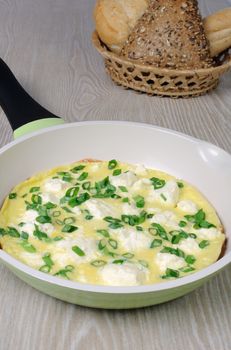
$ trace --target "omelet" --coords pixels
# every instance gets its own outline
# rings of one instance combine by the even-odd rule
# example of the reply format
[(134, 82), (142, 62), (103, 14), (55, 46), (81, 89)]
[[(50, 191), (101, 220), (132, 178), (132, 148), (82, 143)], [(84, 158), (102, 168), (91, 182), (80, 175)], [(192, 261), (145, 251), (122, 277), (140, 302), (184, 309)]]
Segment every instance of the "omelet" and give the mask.
[(0, 243), (3, 250), (22, 262), (45, 273), (83, 283), (114, 286), (129, 286), (153, 284), (182, 277), (203, 269), (219, 259), (225, 242), (225, 236), (222, 225), (214, 209), (198, 190), (186, 182), (158, 170), (148, 169), (141, 165), (129, 165), (114, 159), (109, 161), (82, 161), (38, 174), (15, 187), (6, 199), (0, 212)]

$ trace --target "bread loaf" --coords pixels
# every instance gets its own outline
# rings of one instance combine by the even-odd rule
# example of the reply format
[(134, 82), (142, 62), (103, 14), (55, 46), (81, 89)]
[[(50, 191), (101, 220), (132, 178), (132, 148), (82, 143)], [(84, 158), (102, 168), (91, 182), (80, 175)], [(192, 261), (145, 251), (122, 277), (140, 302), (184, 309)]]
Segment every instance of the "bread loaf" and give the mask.
[(198, 5), (196, 0), (152, 0), (144, 14), (138, 21), (135, 27), (130, 35), (121, 52), (121, 55), (127, 58), (139, 61), (143, 63), (152, 65), (163, 68), (178, 69), (195, 69), (211, 67), (213, 65), (213, 61), (210, 55), (208, 42), (207, 41), (201, 17), (199, 13)]
[(144, 12), (147, 8), (149, 0), (98, 0), (95, 7), (94, 16), (96, 24), (96, 28), (99, 35), (102, 41), (114, 52), (119, 53), (128, 37), (135, 25), (138, 19), (142, 16)]

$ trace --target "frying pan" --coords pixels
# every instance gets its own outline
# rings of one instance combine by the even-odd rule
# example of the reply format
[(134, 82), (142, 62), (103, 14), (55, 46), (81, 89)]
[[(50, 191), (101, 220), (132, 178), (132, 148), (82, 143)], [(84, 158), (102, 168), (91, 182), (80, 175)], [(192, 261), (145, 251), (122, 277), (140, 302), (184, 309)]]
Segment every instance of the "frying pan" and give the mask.
[(215, 263), (200, 271), (179, 279), (151, 285), (128, 287), (121, 287), (101, 286), (74, 282), (49, 275), (31, 268), (22, 263), (0, 249), (0, 260), (18, 277), (33, 287), (56, 298), (80, 305), (101, 308), (122, 309), (142, 307), (162, 303), (182, 296), (194, 290), (219, 272), (231, 262), (231, 252), (230, 237), (231, 231), (230, 208), (231, 188), (230, 184), (231, 174), (231, 156), (221, 149), (213, 145), (173, 131), (149, 125), (125, 122), (82, 122), (65, 125), (64, 121), (42, 107), (25, 92), (5, 63), (1, 59), (0, 64), (0, 103), (14, 131), (15, 140), (0, 150), (0, 204), (15, 185), (21, 182), (38, 172), (85, 158), (92, 158), (106, 160), (115, 158), (128, 163), (138, 163), (170, 173), (191, 183), (200, 189), (217, 210), (225, 228), (228, 239), (227, 249), (223, 257)]

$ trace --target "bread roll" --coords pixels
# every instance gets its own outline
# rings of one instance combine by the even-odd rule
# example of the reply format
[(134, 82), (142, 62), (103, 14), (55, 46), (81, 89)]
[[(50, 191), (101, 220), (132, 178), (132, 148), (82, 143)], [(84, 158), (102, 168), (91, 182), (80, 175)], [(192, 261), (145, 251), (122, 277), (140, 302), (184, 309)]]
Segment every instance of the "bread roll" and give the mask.
[(161, 0), (161, 2), (157, 0), (153, 0), (144, 14), (138, 21), (135, 27), (130, 35), (121, 52), (122, 56), (133, 60), (163, 68), (178, 69), (194, 69), (207, 68), (213, 66), (213, 61), (210, 55), (209, 47), (204, 30), (202, 19), (199, 13), (198, 4), (196, 0)]
[(144, 12), (147, 8), (149, 0), (98, 0), (95, 7), (94, 16), (96, 24), (96, 29), (102, 41), (113, 51), (117, 53), (121, 51), (123, 45), (126, 40), (134, 27), (138, 19), (142, 16)]
[(204, 19), (204, 27), (207, 34), (219, 31), (226, 29), (230, 29), (231, 27), (231, 8), (226, 8), (213, 14), (209, 16)]

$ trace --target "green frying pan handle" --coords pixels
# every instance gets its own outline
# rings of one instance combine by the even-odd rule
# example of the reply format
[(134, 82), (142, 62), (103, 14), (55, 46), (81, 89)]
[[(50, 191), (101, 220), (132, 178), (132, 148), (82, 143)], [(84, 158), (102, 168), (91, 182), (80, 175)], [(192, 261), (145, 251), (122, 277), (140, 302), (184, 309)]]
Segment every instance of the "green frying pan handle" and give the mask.
[(9, 121), (14, 132), (14, 135), (16, 138), (25, 134), (29, 132), (34, 131), (46, 127), (63, 123), (65, 122), (62, 119), (50, 112), (36, 102), (23, 88), (19, 83), (9, 68), (4, 61), (0, 57), (0, 105), (4, 111)]

